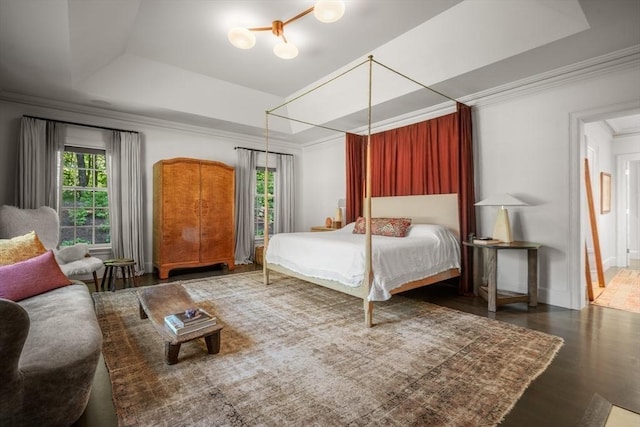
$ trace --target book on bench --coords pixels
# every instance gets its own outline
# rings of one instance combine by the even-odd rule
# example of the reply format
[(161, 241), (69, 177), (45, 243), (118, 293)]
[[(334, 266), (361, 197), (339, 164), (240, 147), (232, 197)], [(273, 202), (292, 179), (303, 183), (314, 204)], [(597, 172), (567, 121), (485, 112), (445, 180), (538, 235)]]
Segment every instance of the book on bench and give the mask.
[(482, 238), (475, 239), (474, 238), (473, 243), (477, 245), (491, 245), (501, 243), (501, 240), (485, 237)]
[(216, 318), (205, 311), (201, 309), (194, 309), (165, 316), (165, 323), (169, 328), (171, 330), (178, 335), (185, 334), (209, 327), (216, 324)]

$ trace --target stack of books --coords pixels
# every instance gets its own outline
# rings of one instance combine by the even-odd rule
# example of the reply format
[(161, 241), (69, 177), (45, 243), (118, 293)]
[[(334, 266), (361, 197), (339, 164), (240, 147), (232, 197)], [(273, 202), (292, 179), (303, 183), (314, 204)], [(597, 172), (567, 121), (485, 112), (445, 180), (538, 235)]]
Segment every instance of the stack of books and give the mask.
[(481, 237), (483, 238), (478, 238), (473, 240), (473, 243), (477, 245), (479, 244), (482, 245), (491, 245), (501, 243), (501, 241), (497, 239), (495, 239), (488, 237)]
[(209, 327), (216, 324), (216, 318), (212, 316), (204, 310), (197, 308), (185, 310), (186, 311), (165, 316), (165, 323), (171, 331), (178, 335), (180, 335), (192, 332)]

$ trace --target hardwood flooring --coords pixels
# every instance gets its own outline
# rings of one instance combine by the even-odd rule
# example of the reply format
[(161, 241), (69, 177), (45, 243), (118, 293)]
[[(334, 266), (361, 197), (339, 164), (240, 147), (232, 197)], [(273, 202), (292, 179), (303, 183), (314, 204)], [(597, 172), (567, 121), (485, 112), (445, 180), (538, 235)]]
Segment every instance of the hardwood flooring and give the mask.
[[(406, 296), (430, 302), (451, 308), (545, 332), (563, 337), (566, 342), (546, 371), (533, 382), (500, 425), (518, 427), (559, 426), (578, 426), (594, 394), (598, 393), (613, 404), (640, 413), (640, 314), (591, 305), (580, 311), (542, 304), (534, 308), (527, 307), (526, 303), (517, 303), (500, 307), (496, 313), (488, 313), (486, 302), (478, 297), (458, 296), (454, 284), (437, 284), (407, 292)], [(80, 420), (74, 426), (79, 427), (96, 427), (117, 426), (117, 421), (111, 399), (111, 388), (107, 370), (101, 360), (98, 367), (89, 404)], [(221, 269), (199, 269), (172, 276), (167, 280), (160, 281), (152, 275), (144, 275), (138, 282), (138, 286), (230, 273)], [(256, 270), (253, 265), (237, 267), (234, 273)], [(610, 269), (607, 273), (608, 280), (616, 274), (617, 269)]]

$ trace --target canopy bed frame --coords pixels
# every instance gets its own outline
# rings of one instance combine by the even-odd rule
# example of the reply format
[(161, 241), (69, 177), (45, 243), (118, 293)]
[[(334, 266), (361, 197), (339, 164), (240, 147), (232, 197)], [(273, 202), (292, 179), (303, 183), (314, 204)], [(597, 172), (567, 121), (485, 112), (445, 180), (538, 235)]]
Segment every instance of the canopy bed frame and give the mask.
[[(266, 112), (266, 136), (265, 153), (269, 154), (269, 117), (273, 116), (338, 132), (347, 132), (277, 114), (277, 110), (309, 94), (315, 90), (365, 64), (369, 64), (369, 88), (367, 114), (367, 126), (365, 138), (365, 168), (363, 213), (366, 226), (364, 249), (365, 259), (364, 278), (361, 285), (356, 287), (347, 286), (337, 281), (323, 279), (302, 274), (278, 264), (268, 262), (267, 257), (269, 246), (269, 229), (265, 226), (264, 237), (265, 258), (263, 263), (264, 281), (265, 285), (269, 285), (269, 271), (275, 271), (360, 298), (363, 302), (365, 325), (369, 327), (373, 326), (373, 302), (369, 298), (374, 274), (372, 260), (372, 240), (371, 219), (380, 217), (411, 218), (413, 224), (439, 224), (452, 231), (459, 241), (461, 235), (475, 230), (475, 218), (473, 214), (473, 197), (471, 197), (471, 209), (467, 206), (460, 206), (460, 194), (439, 194), (384, 197), (372, 197), (371, 168), (371, 156), (372, 68), (374, 63), (432, 92), (460, 105), (456, 100), (417, 82), (374, 60), (370, 55), (367, 61), (361, 63), (326, 82), (281, 105)], [(391, 295), (461, 276), (463, 269), (449, 268), (433, 275), (404, 283), (390, 291)], [(268, 206), (264, 205), (266, 219), (268, 216)], [(464, 197), (464, 204), (469, 205), (468, 197)], [(463, 253), (461, 264), (464, 268), (465, 261)], [(470, 179), (474, 179), (472, 169)], [(469, 210), (473, 216), (469, 219)], [(470, 127), (468, 140), (470, 144)], [(264, 201), (268, 200), (265, 193)], [(461, 216), (467, 221), (461, 221)], [(470, 229), (468, 223), (473, 224)]]

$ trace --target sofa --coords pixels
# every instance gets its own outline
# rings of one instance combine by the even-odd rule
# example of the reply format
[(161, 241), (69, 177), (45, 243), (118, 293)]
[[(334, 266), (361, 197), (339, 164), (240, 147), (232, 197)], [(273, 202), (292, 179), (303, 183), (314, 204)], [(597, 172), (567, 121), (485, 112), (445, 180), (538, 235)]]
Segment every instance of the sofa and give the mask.
[(85, 284), (75, 283), (16, 302), (6, 299), (0, 299), (0, 412), (0, 426), (69, 426), (81, 416), (87, 404), (102, 345), (102, 335), (95, 314), (93, 300)]
[(0, 239), (0, 426), (70, 426), (81, 416), (87, 404), (102, 347), (102, 337), (89, 288), (84, 283), (70, 280), (61, 270), (52, 250), (46, 250), (34, 231), (11, 239)]

